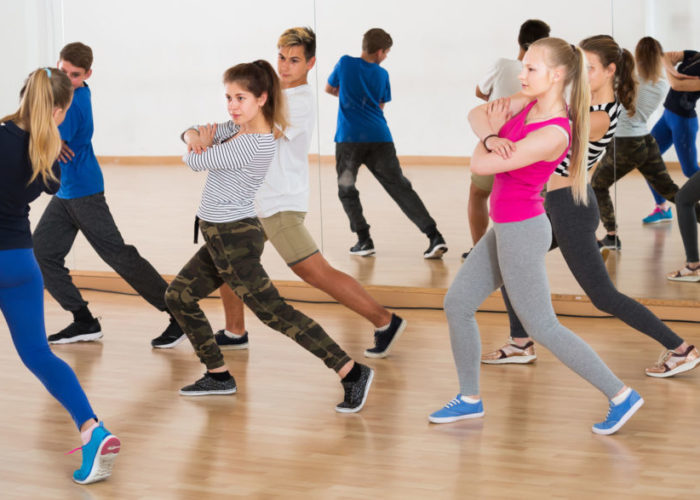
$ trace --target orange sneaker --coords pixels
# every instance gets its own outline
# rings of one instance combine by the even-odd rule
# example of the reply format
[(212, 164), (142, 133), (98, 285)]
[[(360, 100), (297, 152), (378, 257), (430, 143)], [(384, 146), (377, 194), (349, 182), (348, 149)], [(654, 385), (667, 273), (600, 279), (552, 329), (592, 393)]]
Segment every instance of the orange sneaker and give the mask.
[(481, 362), (487, 364), (528, 364), (534, 362), (536, 358), (534, 343), (530, 340), (522, 347), (518, 346), (511, 337), (508, 343), (499, 349), (482, 355)]
[(655, 365), (645, 370), (647, 376), (662, 378), (669, 377), (695, 368), (700, 362), (700, 354), (696, 348), (691, 345), (682, 355), (669, 350), (664, 351)]

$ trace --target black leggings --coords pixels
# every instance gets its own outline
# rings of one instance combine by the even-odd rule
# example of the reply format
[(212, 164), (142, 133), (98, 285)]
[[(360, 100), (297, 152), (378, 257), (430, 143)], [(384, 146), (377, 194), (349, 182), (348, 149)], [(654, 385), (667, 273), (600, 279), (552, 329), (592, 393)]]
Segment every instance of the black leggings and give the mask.
[(698, 253), (698, 235), (697, 226), (695, 218), (695, 205), (700, 199), (700, 172), (697, 172), (685, 183), (677, 194), (676, 199), (678, 218), (678, 222), (685, 250), (687, 262), (696, 262), (700, 261)]
[[(659, 320), (654, 314), (641, 304), (619, 292), (611, 281), (598, 247), (595, 234), (599, 221), (599, 212), (593, 190), (588, 185), (588, 205), (575, 204), (570, 187), (547, 192), (546, 204), (553, 231), (566, 263), (576, 279), (595, 307), (622, 320), (630, 326), (647, 335), (660, 343), (667, 349), (677, 349), (684, 341)], [(513, 310), (504, 289), (502, 289), (509, 317), (512, 337), (529, 337)]]

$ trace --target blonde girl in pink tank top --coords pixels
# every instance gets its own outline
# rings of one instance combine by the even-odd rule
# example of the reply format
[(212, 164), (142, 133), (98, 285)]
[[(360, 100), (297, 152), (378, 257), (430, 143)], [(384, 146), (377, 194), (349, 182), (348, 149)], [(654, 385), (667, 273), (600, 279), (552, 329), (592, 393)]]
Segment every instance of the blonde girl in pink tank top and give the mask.
[[(491, 202), (493, 226), (472, 250), (449, 289), (445, 299), (445, 310), (449, 326), (452, 348), (459, 379), (460, 393), (443, 407), (429, 416), (431, 423), (445, 423), (484, 416), (484, 407), (479, 394), (480, 338), (475, 313), (483, 301), (504, 283), (516, 313), (531, 336), (575, 372), (603, 393), (609, 401), (609, 411), (604, 420), (592, 426), (593, 433), (614, 434), (643, 405), (643, 399), (616, 377), (591, 348), (577, 336), (559, 323), (553, 310), (544, 259), (550, 245), (552, 234), (540, 193), (552, 172), (571, 148), (572, 193), (577, 201), (586, 203), (586, 148), (588, 143), (590, 94), (584, 57), (581, 50), (560, 39), (546, 38), (533, 43), (523, 59), (523, 70), (519, 76), (524, 94), (533, 102), (514, 117), (509, 101), (489, 103), (476, 108), (469, 113), (470, 125), (481, 141), (472, 155), (471, 168), (476, 174), (496, 176)], [(570, 107), (567, 112), (565, 89), (571, 85)]]

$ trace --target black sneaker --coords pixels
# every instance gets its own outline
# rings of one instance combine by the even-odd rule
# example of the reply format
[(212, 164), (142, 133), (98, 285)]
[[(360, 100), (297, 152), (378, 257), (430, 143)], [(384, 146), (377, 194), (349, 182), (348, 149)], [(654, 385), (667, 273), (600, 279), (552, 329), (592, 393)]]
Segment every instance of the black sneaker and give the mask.
[(461, 255), (461, 262), (464, 262), (467, 258), (472, 249), (469, 250), (465, 252)]
[(48, 342), (51, 344), (62, 344), (78, 342), (93, 341), (97, 340), (103, 337), (100, 324), (97, 318), (95, 318), (89, 322), (74, 322), (69, 325), (58, 333), (48, 336)]
[(384, 331), (375, 331), (375, 347), (365, 350), (364, 355), (370, 358), (383, 358), (387, 356), (391, 347), (398, 339), (404, 330), (407, 324), (406, 321), (395, 314), (392, 314), (392, 318), (388, 328)]
[(366, 365), (359, 364), (361, 371), (359, 379), (354, 382), (350, 382), (341, 380), (345, 393), (343, 402), (339, 403), (335, 408), (337, 412), (346, 413), (353, 413), (358, 412), (363, 408), (373, 379), (374, 371)]
[(221, 350), (242, 350), (248, 348), (248, 334), (247, 330), (240, 338), (232, 338), (226, 335), (224, 328), (215, 333), (214, 337), (217, 344)]
[(430, 239), (430, 243), (428, 249), (424, 253), (424, 259), (440, 259), (444, 253), (448, 252), (448, 248), (444, 239), (442, 235), (439, 232), (437, 235)]
[(176, 346), (186, 338), (186, 334), (182, 330), (178, 323), (173, 319), (171, 317), (170, 323), (162, 334), (151, 341), (152, 348), (172, 348)]
[(602, 253), (602, 249), (607, 249), (615, 251), (621, 250), (621, 241), (617, 235), (613, 236), (607, 234), (603, 239), (598, 241), (598, 245)]
[(219, 381), (211, 377), (207, 371), (204, 376), (191, 385), (186, 386), (179, 390), (179, 394), (186, 396), (222, 395), (234, 394), (237, 390), (235, 380), (232, 375), (231, 378), (225, 381)]
[(375, 254), (375, 251), (372, 239), (368, 237), (366, 240), (362, 240), (357, 242), (354, 246), (350, 248), (349, 252), (353, 255), (366, 256), (370, 256)]

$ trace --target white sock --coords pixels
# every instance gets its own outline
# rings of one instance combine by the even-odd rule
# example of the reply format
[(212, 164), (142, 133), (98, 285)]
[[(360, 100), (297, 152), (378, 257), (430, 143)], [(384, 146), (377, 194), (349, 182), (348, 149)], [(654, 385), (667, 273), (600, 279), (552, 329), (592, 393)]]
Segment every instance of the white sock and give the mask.
[(630, 394), (632, 389), (628, 387), (627, 389), (617, 396), (613, 397), (611, 401), (612, 401), (614, 405), (618, 405), (624, 401)]
[(390, 327), (391, 323), (391, 319), (390, 322), (383, 326), (375, 329), (376, 332), (383, 332), (387, 330)]
[(480, 398), (472, 398), (465, 396), (461, 396), (462, 401), (471, 404), (475, 404), (479, 402), (480, 400)]
[(228, 331), (229, 330), (224, 329), (224, 334), (228, 337), (234, 339), (239, 339), (243, 337), (243, 335), (241, 335)]
[(81, 440), (84, 446), (85, 445), (90, 441), (94, 429), (98, 427), (98, 423), (94, 422), (87, 430), (81, 432)]

